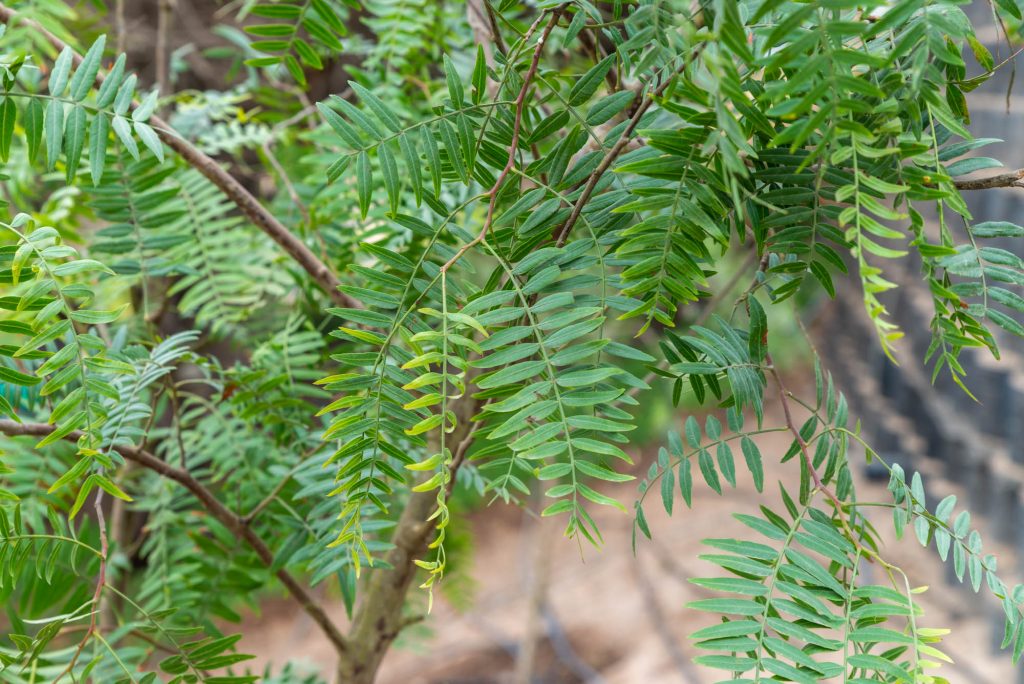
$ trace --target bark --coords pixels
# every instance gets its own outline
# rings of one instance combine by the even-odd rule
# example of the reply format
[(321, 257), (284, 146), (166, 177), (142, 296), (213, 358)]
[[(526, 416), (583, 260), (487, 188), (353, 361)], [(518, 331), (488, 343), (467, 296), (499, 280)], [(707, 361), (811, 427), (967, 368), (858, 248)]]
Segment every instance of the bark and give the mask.
[(433, 532), (433, 522), (426, 522), (436, 505), (436, 492), (420, 492), (412, 495), (402, 513), (392, 541), (394, 547), (384, 557), (390, 568), (372, 570), (367, 583), (362, 591), (361, 602), (348, 635), (349, 652), (339, 660), (336, 681), (340, 684), (372, 684), (383, 659), (394, 640), (409, 620), (402, 615), (406, 596), (417, 574), (416, 560), (424, 557)]

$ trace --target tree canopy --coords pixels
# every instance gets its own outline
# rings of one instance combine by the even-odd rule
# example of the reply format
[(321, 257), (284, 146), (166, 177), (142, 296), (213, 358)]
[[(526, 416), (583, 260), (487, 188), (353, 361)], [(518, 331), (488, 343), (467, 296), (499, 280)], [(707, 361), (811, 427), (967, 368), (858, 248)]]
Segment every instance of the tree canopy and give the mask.
[[(998, 61), (977, 36), (959, 1), (707, 0), (384, 2), (293, 0), (230, 4), (218, 13), (225, 77), (217, 90), (177, 88), (189, 69), (157, 36), (155, 71), (137, 77), (125, 46), (124, 2), (76, 7), (46, 0), (0, 6), (0, 154), (5, 211), (0, 250), (0, 588), (10, 623), (0, 648), (3, 681), (192, 682), (296, 681), (248, 670), (236, 636), (220, 630), (265, 591), (285, 591), (305, 610), (337, 651), (340, 682), (370, 682), (396, 635), (426, 612), (457, 556), (451, 545), (452, 496), (518, 504), (538, 489), (575, 544), (603, 546), (593, 507), (611, 506), (634, 517), (635, 545), (652, 536), (645, 506), (684, 516), (697, 486), (720, 492), (746, 476), (765, 491), (764, 459), (792, 464), (757, 516), (741, 515), (748, 537), (707, 540), (706, 556), (721, 572), (693, 581), (716, 594), (691, 606), (721, 619), (694, 634), (701, 664), (730, 681), (942, 682), (942, 635), (917, 605), (914, 579), (890, 561), (866, 509), (888, 508), (898, 535), (905, 530), (1005, 610), (1008, 658), (1024, 652), (1024, 587), (1006, 583), (955, 496), (929, 501), (921, 477), (889, 463), (889, 499), (858, 498), (850, 455), (880, 461), (827, 370), (813, 357), (815, 383), (806, 397), (789, 391), (774, 359), (797, 332), (790, 305), (856, 290), (887, 354), (903, 334), (887, 311), (894, 260), (918, 263), (933, 307), (926, 364), (970, 392), (960, 353), (1024, 334), (1019, 224), (972, 219), (963, 193), (1024, 186), (1024, 170), (1006, 172), (975, 152), (998, 141), (970, 133), (970, 92), (1011, 61), (1020, 42), (1021, 3), (991, 3), (1011, 56)], [(682, 417), (637, 487), (632, 470), (638, 416), (664, 403)], [(343, 596), (348, 616), (329, 615), (311, 591), (322, 583)], [(755, 437), (769, 431), (790, 435), (786, 453), (762, 454)]]

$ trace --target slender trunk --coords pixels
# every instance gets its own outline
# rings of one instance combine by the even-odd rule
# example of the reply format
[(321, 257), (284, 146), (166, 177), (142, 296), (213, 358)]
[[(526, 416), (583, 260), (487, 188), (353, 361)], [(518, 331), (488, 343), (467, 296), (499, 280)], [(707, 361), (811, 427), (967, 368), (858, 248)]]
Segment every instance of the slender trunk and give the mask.
[(390, 646), (407, 621), (402, 610), (409, 589), (417, 573), (417, 566), (412, 562), (425, 555), (434, 523), (426, 521), (436, 506), (436, 492), (413, 493), (400, 518), (393, 541), (394, 547), (384, 557), (390, 568), (372, 570), (348, 636), (350, 650), (339, 662), (336, 681), (340, 684), (372, 684), (382, 661)]

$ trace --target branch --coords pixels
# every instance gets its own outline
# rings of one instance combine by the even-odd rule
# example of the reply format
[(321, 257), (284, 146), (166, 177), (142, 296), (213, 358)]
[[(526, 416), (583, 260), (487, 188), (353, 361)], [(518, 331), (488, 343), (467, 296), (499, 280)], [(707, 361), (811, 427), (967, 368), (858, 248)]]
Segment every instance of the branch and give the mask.
[[(220, 189), (227, 198), (233, 202), (248, 219), (288, 253), (328, 295), (334, 303), (347, 308), (362, 308), (361, 304), (338, 289), (340, 282), (335, 274), (296, 236), (265, 208), (240, 182), (221, 167), (217, 162), (176, 133), (168, 124), (157, 116), (151, 116), (150, 122), (160, 139), (187, 163), (198, 171)], [(58, 50), (68, 47), (62, 40), (32, 20), (23, 17), (0, 2), (0, 20), (7, 24), (18, 21), (29, 27)], [(73, 60), (76, 66), (82, 62), (82, 56), (73, 50)], [(98, 72), (95, 81), (97, 86), (103, 83), (105, 76)], [(130, 106), (133, 111), (139, 104), (134, 100)]]
[[(491, 227), (500, 187), (514, 166), (519, 143), (521, 126), (525, 102), (538, 67), (545, 43), (564, 10), (563, 5), (553, 12), (552, 16), (537, 42), (522, 86), (515, 101), (515, 111), (513, 131), (507, 162), (489, 191), (489, 201), (485, 219), (480, 232), (475, 238), (461, 247), (440, 269), (443, 274), (468, 251), (483, 241)], [(529, 41), (544, 15), (542, 13), (530, 28), (524, 38), (524, 43)]]
[(846, 520), (843, 505), (834, 492), (822, 482), (813, 463), (813, 459), (809, 451), (809, 447), (793, 419), (789, 403), (790, 394), (783, 383), (781, 376), (770, 354), (766, 352), (765, 359), (768, 368), (778, 388), (778, 394), (782, 407), (787, 428), (797, 443), (803, 459), (803, 465), (810, 477), (813, 484), (813, 490), (821, 491), (829, 498), (835, 508), (839, 520), (851, 543), (860, 549), (861, 545)]
[(576, 223), (604, 173), (608, 170), (625, 148), (629, 142), (633, 133), (643, 116), (654, 102), (657, 97), (661, 96), (673, 81), (675, 76), (682, 72), (691, 62), (698, 50), (695, 50), (694, 54), (679, 67), (661, 84), (652, 92), (648, 93), (642, 87), (635, 95), (631, 108), (635, 105), (635, 110), (628, 124), (622, 132), (614, 146), (607, 152), (599, 165), (590, 176), (570, 215), (562, 227), (558, 235), (557, 242), (558, 246), (564, 245), (572, 229)]
[[(210, 490), (188, 473), (172, 466), (148, 451), (130, 446), (114, 446), (115, 450), (127, 460), (132, 461), (184, 486), (197, 498), (210, 515), (227, 527), (233, 534), (252, 548), (263, 563), (269, 567), (273, 564), (274, 554), (264, 541), (234, 513), (220, 502)], [(339, 654), (346, 654), (349, 649), (348, 642), (316, 601), (296, 580), (291, 574), (283, 569), (276, 571), (276, 575), (294, 599), (307, 613), (320, 628)], [(0, 432), (9, 436), (24, 436), (43, 437), (53, 432), (56, 426), (43, 423), (20, 423), (10, 420), (0, 420)], [(79, 430), (64, 436), (65, 440), (75, 442), (83, 435)]]
[(1007, 187), (1019, 187), (1024, 188), (1024, 168), (982, 179), (966, 180), (954, 180), (954, 186), (959, 190), (976, 190)]

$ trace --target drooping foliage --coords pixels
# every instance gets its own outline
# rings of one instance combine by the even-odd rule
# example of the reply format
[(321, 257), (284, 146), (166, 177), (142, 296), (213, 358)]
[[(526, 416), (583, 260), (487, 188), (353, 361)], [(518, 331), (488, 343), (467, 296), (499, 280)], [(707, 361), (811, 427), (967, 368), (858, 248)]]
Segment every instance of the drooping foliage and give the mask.
[[(758, 492), (772, 492), (764, 462), (780, 461), (791, 476), (754, 516), (740, 516), (748, 537), (706, 541), (719, 574), (694, 581), (717, 595), (692, 605), (721, 619), (693, 635), (703, 664), (730, 681), (939, 681), (942, 630), (926, 626), (912, 578), (890, 562), (866, 507), (890, 507), (896, 524), (1002, 603), (1012, 658), (1024, 651), (1023, 588), (1007, 586), (954, 497), (929, 509), (920, 477), (889, 464), (891, 500), (866, 502), (855, 494), (850, 453), (877, 459), (831, 377), (815, 358), (816, 392), (805, 399), (787, 391), (771, 354), (783, 352), (798, 306), (854, 292), (889, 355), (902, 335), (888, 311), (896, 260), (918, 263), (933, 308), (926, 364), (968, 390), (960, 353), (1023, 333), (1024, 263), (1007, 246), (1024, 228), (1008, 221), (975, 222), (962, 193), (1020, 185), (1021, 172), (964, 178), (1000, 164), (974, 152), (997, 141), (970, 133), (970, 93), (1000, 68), (958, 2), (818, 0), (535, 2), (468, 0), (465, 12), (446, 2), (247, 2), (216, 29), (234, 66), (216, 89), (175, 93), (132, 74), (127, 56), (112, 54), (102, 2), (85, 12), (52, 2), (0, 5), (0, 155), (8, 216), (0, 225), (0, 413), (0, 589), (11, 625), (0, 647), (3, 681), (246, 682), (260, 680), (223, 626), (267, 591), (284, 589), (306, 611), (338, 652), (340, 681), (371, 681), (382, 652), (459, 563), (454, 498), (522, 503), (537, 491), (570, 538), (602, 547), (594, 506), (633, 510), (636, 545), (654, 534), (644, 512), (651, 490), (678, 517), (701, 482), (719, 494), (749, 473)], [(661, 403), (687, 410), (632, 497), (638, 426)], [(341, 593), (352, 621), (345, 635), (309, 592), (322, 582)], [(998, 0), (992, 8), (1009, 44), (1020, 41), (1021, 9), (1016, 0)], [(792, 446), (782, 454), (763, 454), (757, 436), (787, 432)], [(321, 73), (342, 73), (348, 84), (316, 101)], [(865, 581), (867, 562), (886, 571)]]

